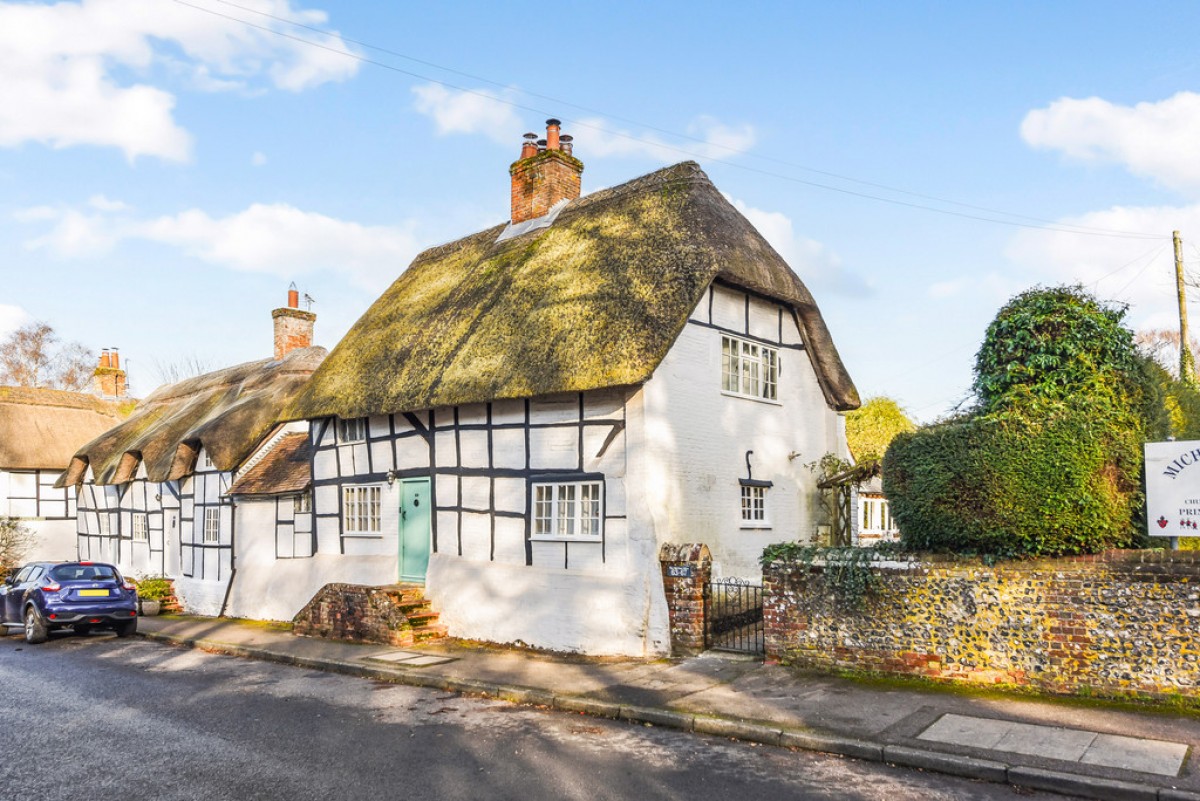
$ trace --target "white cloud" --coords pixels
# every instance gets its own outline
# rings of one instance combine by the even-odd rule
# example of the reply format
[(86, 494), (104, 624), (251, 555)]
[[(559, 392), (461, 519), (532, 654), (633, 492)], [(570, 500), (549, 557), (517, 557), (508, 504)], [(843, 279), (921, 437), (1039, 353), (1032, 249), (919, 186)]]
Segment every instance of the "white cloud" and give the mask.
[[(1029, 283), (1082, 283), (1102, 298), (1131, 304), (1129, 322), (1135, 329), (1156, 325), (1174, 314), (1175, 302), (1173, 251), (1170, 238), (1172, 230), (1200, 231), (1200, 203), (1180, 206), (1115, 207), (1061, 220), (1061, 224), (1117, 231), (1161, 233), (1162, 240), (1154, 240), (1084, 235), (1037, 230), (1023, 231), (1013, 239), (1005, 254), (1029, 277)], [(1189, 272), (1200, 273), (1200, 252), (1194, 243), (1184, 242), (1185, 267)]]
[(782, 213), (765, 211), (750, 206), (742, 201), (727, 197), (734, 205), (753, 225), (805, 282), (810, 289), (852, 294), (871, 293), (870, 287), (862, 277), (845, 268), (840, 257), (830, 251), (821, 243), (796, 234), (791, 219)]
[(7, 337), (10, 333), (26, 323), (32, 322), (32, 316), (28, 314), (25, 310), (18, 306), (6, 304), (0, 304), (0, 338)]
[[(156, 66), (166, 73), (191, 72), (191, 87), (211, 91), (253, 86), (265, 73), (276, 88), (294, 92), (355, 74), (357, 61), (181, 4), (151, 0), (83, 0), (43, 5), (0, 1), (0, 85), (4, 86), (4, 102), (0, 104), (0, 146), (13, 147), (32, 140), (57, 148), (88, 144), (118, 148), (131, 160), (143, 155), (182, 162), (190, 157), (192, 136), (174, 120), (175, 95), (152, 84)], [(313, 26), (326, 23), (324, 11), (293, 9), (290, 0), (241, 0), (253, 9)], [(263, 27), (275, 24), (266, 17), (234, 12)], [(347, 49), (336, 33), (321, 44)]]
[(675, 162), (689, 158), (725, 159), (752, 148), (756, 142), (756, 134), (752, 125), (729, 126), (709, 116), (700, 116), (687, 125), (687, 134), (701, 141), (681, 140), (674, 144), (653, 133), (633, 133), (616, 127), (599, 118), (584, 119), (577, 124), (576, 144), (590, 156), (604, 157), (609, 156), (643, 156), (666, 162)]
[[(757, 141), (753, 125), (729, 126), (710, 116), (698, 116), (688, 125), (685, 132), (694, 139), (680, 139), (675, 144), (654, 133), (634, 133), (620, 128), (601, 118), (589, 118), (567, 123), (563, 132), (573, 135), (580, 157), (646, 157), (665, 162), (677, 162), (688, 158), (723, 159), (750, 150)], [(520, 92), (514, 86), (500, 93), (483, 90), (469, 91), (453, 90), (439, 84), (427, 84), (413, 88), (416, 110), (434, 120), (438, 134), (482, 134), (500, 143), (520, 144), (520, 134), (528, 130), (529, 121), (523, 119), (511, 102)], [(534, 132), (542, 136), (541, 130), (535, 127)]]
[(1124, 106), (1096, 97), (1082, 99), (1062, 98), (1050, 104), (1047, 108), (1030, 111), (1021, 124), (1021, 137), (1034, 148), (1058, 150), (1068, 157), (1084, 161), (1118, 163), (1135, 175), (1151, 178), (1166, 186), (1191, 192), (1200, 191), (1200, 154), (1195, 145), (1200, 138), (1200, 94), (1184, 91), (1164, 100)]
[[(409, 264), (420, 248), (415, 224), (403, 223), (393, 226), (367, 226), (296, 208), (286, 204), (255, 204), (240, 212), (217, 218), (197, 208), (176, 214), (144, 219), (101, 211), (86, 213), (73, 209), (56, 210), (51, 231), (26, 243), (28, 249), (45, 250), (64, 258), (95, 257), (127, 241), (152, 242), (178, 248), (188, 255), (219, 266), (289, 278), (321, 271), (341, 272), (357, 285), (374, 290), (386, 285)], [(35, 221), (45, 221), (45, 216), (34, 216)]]
[[(513, 106), (505, 102), (502, 96), (486, 91), (469, 92), (449, 89), (439, 84), (428, 84), (413, 87), (416, 110), (434, 120), (439, 135), (481, 133), (496, 141), (503, 143), (519, 142), (522, 123)], [(512, 89), (505, 95), (511, 95)]]
[(254, 167), (264, 166), (267, 162), (267, 157), (261, 151), (257, 151), (252, 155), (251, 162)]

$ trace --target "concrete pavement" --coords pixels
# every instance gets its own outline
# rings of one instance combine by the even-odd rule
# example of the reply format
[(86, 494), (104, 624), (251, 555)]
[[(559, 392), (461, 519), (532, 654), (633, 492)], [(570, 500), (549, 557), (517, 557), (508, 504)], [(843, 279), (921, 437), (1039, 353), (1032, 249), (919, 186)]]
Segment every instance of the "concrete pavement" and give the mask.
[(1171, 714), (1158, 709), (1135, 710), (1111, 705), (907, 688), (841, 679), (723, 654), (655, 661), (580, 657), (450, 640), (406, 648), (295, 637), (286, 628), (226, 619), (169, 616), (139, 620), (141, 633), (152, 639), (236, 655), (450, 691), (477, 694), (568, 711), (745, 740), (830, 753), (1093, 798), (1200, 801), (1200, 715)]

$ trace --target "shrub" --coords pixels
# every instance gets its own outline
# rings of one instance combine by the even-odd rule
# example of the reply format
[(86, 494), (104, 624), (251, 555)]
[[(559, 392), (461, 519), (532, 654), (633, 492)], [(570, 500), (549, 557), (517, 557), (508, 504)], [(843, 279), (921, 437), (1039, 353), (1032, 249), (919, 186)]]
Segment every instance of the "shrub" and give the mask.
[(139, 598), (143, 600), (164, 600), (172, 595), (172, 587), (171, 583), (168, 579), (160, 577), (147, 577), (136, 581), (137, 590)]
[(16, 518), (6, 517), (0, 517), (0, 575), (6, 575), (23, 563), (29, 550), (33, 544), (33, 533)]
[(1122, 325), (1125, 309), (1107, 307), (1077, 286), (1025, 291), (1007, 304), (989, 326), (976, 359), (974, 386), (978, 406), (959, 418), (895, 437), (883, 461), (883, 486), (906, 548), (1006, 555), (1054, 555), (1092, 552), (1136, 542), (1134, 520), (1143, 507), (1140, 476), (1145, 433), (1167, 430), (1163, 389), (1148, 361), (1135, 352), (1132, 333)]

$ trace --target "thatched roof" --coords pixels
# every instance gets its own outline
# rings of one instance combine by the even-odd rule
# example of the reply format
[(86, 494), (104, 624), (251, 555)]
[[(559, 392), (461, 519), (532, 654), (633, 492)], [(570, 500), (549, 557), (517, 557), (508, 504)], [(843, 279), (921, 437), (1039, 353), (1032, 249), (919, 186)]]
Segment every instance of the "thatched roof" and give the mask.
[(503, 225), (421, 253), (349, 331), (285, 414), (289, 420), (336, 415), (343, 418), (643, 383), (651, 377), (710, 284), (717, 279), (779, 300), (793, 308), (829, 406), (839, 411), (858, 407), (860, 401), (811, 294), (778, 254), (714, 186), (696, 163), (685, 162), (570, 202), (549, 227), (497, 243)]
[(35, 469), (63, 469), (80, 446), (121, 421), (127, 413), (126, 405), (103, 400), (97, 397), (81, 393), (39, 388), (15, 387), (0, 387), (0, 469), (30, 470)]
[(176, 480), (192, 473), (201, 447), (208, 454), (217, 469), (227, 472), (236, 468), (274, 427), (280, 414), (325, 357), (324, 348), (314, 347), (294, 350), (280, 360), (263, 360), (231, 367), (161, 387), (143, 401), (128, 420), (86, 444), (76, 454), (58, 484), (73, 484), (81, 481), (90, 464), (96, 484), (120, 484), (134, 479), (138, 464), (143, 462), (150, 481)]
[(309, 435), (305, 432), (287, 433), (255, 464), (240, 475), (229, 490), (230, 495), (273, 495), (301, 492), (309, 488), (311, 481), (310, 459), (311, 451)]

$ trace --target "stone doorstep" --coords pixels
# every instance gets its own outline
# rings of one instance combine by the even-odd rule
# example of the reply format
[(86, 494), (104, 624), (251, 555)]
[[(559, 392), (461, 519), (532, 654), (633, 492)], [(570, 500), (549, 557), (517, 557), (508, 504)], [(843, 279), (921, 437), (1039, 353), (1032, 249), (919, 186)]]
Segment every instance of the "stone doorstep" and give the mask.
[(1048, 758), (1085, 765), (1095, 765), (1171, 777), (1178, 776), (1189, 750), (1186, 744), (1018, 722), (961, 715), (950, 713), (942, 716), (917, 736), (922, 740)]

